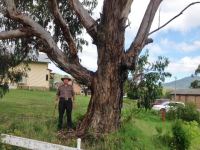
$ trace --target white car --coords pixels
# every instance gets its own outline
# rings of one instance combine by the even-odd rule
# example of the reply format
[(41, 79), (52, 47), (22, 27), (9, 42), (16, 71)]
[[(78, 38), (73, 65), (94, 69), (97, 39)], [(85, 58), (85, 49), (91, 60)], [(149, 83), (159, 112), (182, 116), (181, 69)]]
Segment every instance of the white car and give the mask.
[(155, 110), (159, 111), (164, 110), (167, 112), (168, 111), (171, 109), (176, 109), (178, 107), (185, 107), (185, 104), (182, 102), (169, 101), (165, 101), (167, 102), (164, 102), (160, 104), (153, 105), (152, 109)]

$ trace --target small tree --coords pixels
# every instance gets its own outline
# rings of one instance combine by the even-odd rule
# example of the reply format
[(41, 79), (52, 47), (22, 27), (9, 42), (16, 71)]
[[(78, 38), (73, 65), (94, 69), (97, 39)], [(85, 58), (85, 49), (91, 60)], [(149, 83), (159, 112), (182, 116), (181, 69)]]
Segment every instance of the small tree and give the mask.
[[(8, 82), (15, 82), (15, 83), (21, 80), (22, 78), (22, 76), (26, 76), (26, 72), (28, 69), (28, 63), (32, 57), (27, 56), (29, 52), (25, 51), (18, 51), (17, 47), (16, 49), (9, 48), (2, 43), (0, 43), (0, 98), (2, 98), (9, 89)], [(22, 62), (23, 60), (24, 62), (22, 66), (21, 64), (20, 67), (15, 67), (18, 65)], [(25, 59), (27, 61), (24, 61)]]
[(147, 50), (147, 52), (145, 54), (139, 57), (138, 64), (135, 71), (132, 72), (132, 74), (133, 78), (131, 83), (130, 86), (131, 91), (135, 93), (135, 95), (134, 93), (135, 98), (139, 98), (138, 105), (147, 109), (150, 109), (151, 107), (151, 103), (153, 103), (155, 99), (160, 97), (162, 94), (163, 87), (162, 86), (162, 82), (164, 82), (166, 77), (170, 77), (171, 75), (170, 73), (166, 72), (165, 73), (165, 68), (168, 66), (169, 62), (167, 58), (159, 56), (157, 61), (153, 63), (150, 63), (148, 60), (149, 55)]
[[(195, 81), (191, 82), (190, 87), (193, 88), (200, 88), (200, 80), (193, 80)], [(197, 77), (200, 73), (200, 65), (198, 65), (197, 69), (195, 70), (195, 74)]]

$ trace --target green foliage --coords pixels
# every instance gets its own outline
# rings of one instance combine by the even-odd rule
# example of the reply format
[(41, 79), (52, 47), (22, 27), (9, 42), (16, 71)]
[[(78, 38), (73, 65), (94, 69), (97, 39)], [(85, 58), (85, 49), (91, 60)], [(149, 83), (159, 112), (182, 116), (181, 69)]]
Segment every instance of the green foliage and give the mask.
[[(56, 42), (60, 42), (62, 50), (63, 49), (66, 53), (68, 50), (68, 46), (65, 41), (62, 32), (58, 26), (57, 27), (54, 21), (53, 22), (53, 18), (52, 14), (48, 8), (48, 1), (38, 0), (33, 1), (21, 0), (17, 0), (19, 1), (15, 1), (16, 6), (19, 11), (25, 13), (31, 17), (34, 21), (38, 23), (48, 31), (52, 33), (54, 38)], [(87, 41), (80, 37), (83, 28), (79, 21), (78, 17), (76, 16), (74, 11), (71, 10), (69, 5), (69, 1), (63, 0), (58, 0), (57, 2), (61, 14), (64, 19), (68, 24), (71, 33), (76, 42), (76, 46), (80, 51), (82, 49), (82, 45), (87, 44)], [(0, 13), (0, 28), (5, 28), (5, 30), (17, 29), (18, 28), (22, 26), (20, 24), (13, 21), (4, 17)], [(90, 14), (92, 14), (92, 12), (96, 6), (98, 1), (94, 0), (83, 0), (82, 4), (83, 4)], [(26, 38), (25, 41), (28, 42), (28, 45), (32, 45), (29, 50), (32, 49), (37, 49), (37, 45), (36, 44), (38, 39), (32, 38)], [(10, 43), (11, 41), (16, 45), (20, 44), (20, 40), (9, 40)], [(54, 31), (53, 33), (50, 31)]]
[(182, 125), (182, 122), (179, 120), (175, 122), (172, 127), (173, 139), (173, 141), (171, 145), (172, 149), (181, 150), (185, 150), (189, 149), (189, 147), (191, 143), (190, 138), (186, 131), (184, 129)]
[(163, 89), (163, 94), (162, 98), (169, 99), (171, 99), (171, 92), (173, 91), (169, 90)]
[[(20, 90), (10, 90), (10, 92), (3, 97), (3, 101), (0, 101), (0, 133), (5, 133), (34, 139), (48, 142), (70, 146), (75, 146), (76, 141), (73, 139), (63, 140), (57, 137), (56, 129), (57, 117), (58, 114), (56, 112), (56, 116), (53, 116), (55, 92), (51, 92)], [(173, 135), (171, 129), (172, 122), (168, 120), (163, 124), (159, 115), (155, 111), (142, 109), (138, 109), (136, 106), (136, 101), (125, 99), (123, 103), (122, 116), (122, 123), (120, 129), (116, 132), (105, 135), (97, 140), (91, 133), (88, 138), (83, 140), (82, 145), (82, 149), (99, 150), (128, 150), (133, 149), (140, 150), (138, 149), (147, 150), (169, 150), (171, 145), (172, 147)], [(197, 122), (193, 121), (191, 122), (181, 122), (183, 129), (190, 138), (191, 143), (190, 148), (192, 150), (197, 150), (200, 146), (200, 129)], [(76, 125), (82, 117), (86, 112), (89, 101), (89, 97), (83, 96), (77, 96), (76, 105), (73, 111), (73, 121)], [(14, 147), (0, 144), (0, 149), (4, 150), (15, 150), (18, 148)]]
[(139, 57), (138, 62), (136, 68), (134, 72), (132, 72), (132, 77), (133, 75), (132, 81), (129, 81), (129, 87), (128, 96), (135, 99), (135, 98), (139, 98), (138, 105), (147, 109), (150, 109), (152, 104), (156, 98), (158, 98), (162, 96), (162, 89), (163, 91), (162, 85), (161, 83), (165, 81), (165, 78), (171, 76), (171, 74), (167, 72), (165, 72), (165, 68), (168, 66), (169, 62), (167, 58), (163, 57), (158, 57), (158, 59), (156, 62), (152, 63), (151, 64), (148, 60), (149, 55), (147, 50), (147, 52), (145, 54)]
[(199, 149), (200, 145), (200, 129), (199, 125), (196, 121), (193, 121), (189, 122), (184, 122), (183, 126), (185, 131), (186, 131), (189, 138), (191, 142), (190, 148), (188, 149), (192, 150), (196, 150)]
[(200, 112), (196, 110), (198, 109), (197, 108), (195, 104), (191, 103), (189, 104), (187, 104), (185, 108), (183, 110), (181, 115), (181, 119), (187, 121), (195, 121), (199, 123), (200, 123)]
[(200, 81), (198, 80), (193, 80), (195, 81), (191, 82), (190, 87), (193, 88), (200, 88)]
[(156, 132), (155, 139), (155, 140), (162, 141), (160, 142), (166, 146), (170, 147), (170, 146), (172, 142), (172, 135), (170, 129), (171, 131), (171, 127), (168, 129), (167, 129), (164, 131), (162, 126), (157, 126), (155, 127), (157, 134)]
[(195, 75), (198, 75), (200, 72), (200, 65), (198, 65), (197, 69), (195, 71)]
[(188, 122), (180, 120), (176, 120), (175, 123), (173, 123), (172, 127), (168, 127), (164, 132), (163, 127), (159, 126), (156, 127), (157, 134), (155, 136), (155, 140), (157, 141), (161, 141), (163, 145), (165, 145), (169, 147), (169, 149), (176, 150), (185, 150), (189, 149), (192, 150), (196, 150), (199, 148), (200, 144), (199, 142), (200, 138), (200, 129), (198, 123), (195, 121)]
[[(35, 37), (27, 37), (23, 38), (17, 39), (19, 38), (4, 40), (0, 41), (0, 85), (7, 80), (15, 81), (15, 80), (19, 81), (25, 72), (23, 71), (16, 71), (11, 70), (22, 62), (27, 63), (32, 60), (36, 60), (38, 56), (38, 49), (43, 46), (40, 40)], [(55, 22), (54, 22), (52, 14), (48, 9), (48, 1), (38, 0), (31, 1), (23, 0), (15, 0), (16, 7), (20, 13), (23, 13), (27, 15), (49, 32), (52, 33), (52, 37), (54, 38), (55, 42), (60, 44), (62, 49), (68, 57), (68, 45), (64, 39), (64, 37), (60, 27), (56, 26)], [(61, 15), (68, 24), (68, 26), (77, 46), (77, 49), (81, 51), (83, 45), (87, 45), (87, 41), (80, 37), (82, 33), (83, 27), (80, 23), (78, 18), (75, 14), (75, 12), (71, 10), (69, 5), (69, 1), (63, 0), (57, 0), (58, 4)], [(6, 31), (20, 29), (23, 27), (20, 23), (4, 17), (3, 12), (6, 11), (2, 8), (5, 8), (3, 1), (0, 1), (0, 7), (3, 9), (0, 12), (0, 29), (4, 29)], [(91, 15), (93, 10), (96, 6), (98, 1), (94, 0), (83, 0), (82, 3)], [(0, 96), (2, 96), (2, 87), (1, 89)]]
[[(190, 87), (193, 88), (200, 88), (200, 81), (198, 80), (193, 80), (195, 81), (191, 82)], [(196, 76), (200, 74), (200, 65), (198, 65), (197, 69), (195, 71), (194, 75), (196, 75)]]
[[(43, 141), (75, 147), (76, 141), (73, 139), (63, 140), (58, 138), (56, 130), (57, 116), (57, 112), (55, 117), (53, 117), (54, 102), (55, 92), (32, 91), (24, 90), (10, 90), (10, 92), (3, 97), (3, 101), (0, 101), (0, 132), (29, 138)], [(146, 111), (142, 109), (137, 109), (136, 105), (136, 101), (125, 99), (124, 102), (122, 112), (122, 121), (121, 128), (116, 132), (105, 135), (101, 138), (97, 139), (91, 134), (88, 139), (82, 140), (82, 148), (92, 150), (122, 150), (138, 149), (147, 150), (151, 149), (156, 150), (167, 150), (166, 146), (161, 144), (157, 141), (153, 141), (152, 139), (155, 132), (155, 126), (161, 125), (160, 118), (156, 114), (151, 111)], [(73, 111), (73, 123), (78, 123), (78, 122), (86, 112), (89, 101), (90, 96), (77, 96), (75, 103), (76, 103), (75, 107)], [(10, 146), (9, 145), (10, 150), (14, 150), (14, 148)], [(168, 127), (168, 122), (166, 126)]]
[(166, 115), (167, 119), (172, 120), (177, 119), (181, 119), (185, 121), (195, 121), (199, 123), (200, 123), (200, 112), (196, 110), (198, 109), (197, 108), (195, 104), (191, 103), (188, 104), (187, 103), (185, 107), (179, 106), (181, 107), (177, 107), (177, 109), (170, 109), (169, 112), (168, 111)]
[(7, 92), (9, 91), (9, 87), (8, 87), (7, 83), (3, 83), (5, 84), (1, 84), (0, 87), (0, 98), (2, 98), (6, 93)]
[[(33, 60), (34, 56), (26, 56), (31, 53), (29, 52), (28, 51), (28, 47), (26, 47), (27, 43), (22, 39), (17, 45), (15, 49), (13, 49), (5, 46), (10, 44), (9, 43), (9, 41), (7, 41), (7, 44), (0, 41), (0, 98), (2, 98), (8, 90), (8, 82), (17, 82), (21, 80), (22, 78), (22, 76), (26, 76), (26, 72), (29, 68), (28, 67), (28, 63), (32, 58)], [(22, 67), (14, 68), (19, 65), (22, 61), (25, 61), (23, 65), (20, 66)], [(12, 43), (12, 42), (10, 43), (11, 45)], [(21, 47), (24, 46), (23, 48)]]
[(135, 86), (131, 87), (131, 89), (127, 92), (127, 96), (132, 99), (139, 99), (139, 96), (137, 87), (133, 87)]

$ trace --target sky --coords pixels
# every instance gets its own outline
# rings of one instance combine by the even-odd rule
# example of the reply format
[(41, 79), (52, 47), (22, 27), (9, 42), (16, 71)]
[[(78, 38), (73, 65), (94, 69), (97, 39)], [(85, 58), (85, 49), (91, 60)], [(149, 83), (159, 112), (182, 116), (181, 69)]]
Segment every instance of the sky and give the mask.
[[(148, 45), (143, 49), (142, 54), (148, 49), (150, 54), (149, 58), (152, 62), (156, 60), (158, 56), (164, 56), (169, 59), (170, 63), (166, 70), (172, 74), (172, 77), (165, 80), (168, 82), (175, 80), (175, 78), (180, 79), (184, 77), (189, 76), (194, 73), (195, 70), (200, 63), (200, 20), (199, 16), (200, 10), (200, 3), (192, 6), (188, 9), (180, 16), (172, 22), (162, 29), (158, 31), (150, 36), (154, 41), (153, 43)], [(157, 13), (154, 19), (151, 30), (156, 29), (159, 25), (159, 11), (160, 13), (160, 26), (176, 15), (184, 8), (189, 4), (196, 1), (194, 0), (163, 0)], [(128, 49), (136, 34), (149, 1), (150, 0), (134, 0), (131, 8), (131, 12), (129, 16), (130, 26), (126, 30), (125, 39), (125, 48)], [(81, 64), (87, 68), (93, 71), (97, 70), (97, 53), (96, 46), (92, 44), (90, 37), (85, 31), (82, 36), (89, 41), (89, 45), (83, 47), (83, 51), (79, 55), (81, 59)], [(93, 18), (97, 20), (102, 9), (103, 0), (98, 0), (98, 6), (94, 11)], [(64, 74), (64, 72), (62, 72), (52, 64), (48, 67), (57, 73)]]

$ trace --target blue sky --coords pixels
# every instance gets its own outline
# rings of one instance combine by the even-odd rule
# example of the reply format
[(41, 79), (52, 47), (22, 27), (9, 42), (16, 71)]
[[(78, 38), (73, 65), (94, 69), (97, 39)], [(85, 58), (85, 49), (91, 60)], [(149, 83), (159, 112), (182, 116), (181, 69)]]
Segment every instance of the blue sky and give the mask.
[[(145, 47), (143, 51), (149, 49), (150, 56), (150, 60), (152, 61), (156, 60), (157, 56), (164, 56), (169, 58), (170, 63), (167, 69), (171, 74), (172, 72), (172, 77), (167, 79), (166, 82), (173, 81), (175, 76), (178, 79), (191, 75), (194, 71), (200, 62), (200, 21), (199, 17), (200, 9), (200, 4), (197, 4), (188, 9), (185, 13), (164, 28), (157, 32), (151, 36), (155, 42)], [(148, 4), (149, 0), (134, 0), (129, 17), (131, 23), (130, 27), (127, 28), (125, 37), (126, 41), (125, 46), (128, 48), (130, 44), (133, 40), (136, 34), (145, 10)], [(186, 6), (190, 3), (196, 0), (164, 0), (160, 7), (160, 23), (161, 25), (177, 14)], [(97, 56), (96, 47), (91, 43), (91, 39), (88, 34), (84, 33), (83, 36), (90, 42), (89, 46), (84, 46), (83, 52), (78, 54), (82, 60), (81, 63), (86, 67), (91, 70), (95, 71), (97, 67)], [(96, 20), (99, 17), (102, 7), (103, 0), (99, 0), (98, 5), (93, 16)], [(151, 30), (157, 29), (158, 25), (158, 12), (154, 20)], [(52, 65), (49, 67), (56, 72), (61, 74), (65, 74), (60, 71)]]

